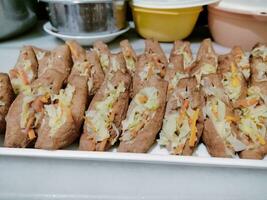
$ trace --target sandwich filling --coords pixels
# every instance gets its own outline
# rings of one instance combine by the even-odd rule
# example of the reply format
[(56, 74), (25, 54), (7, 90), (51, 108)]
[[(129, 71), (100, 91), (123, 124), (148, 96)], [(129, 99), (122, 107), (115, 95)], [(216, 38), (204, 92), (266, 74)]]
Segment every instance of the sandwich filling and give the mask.
[(87, 61), (83, 61), (85, 62), (77, 62), (73, 65), (73, 69), (74, 67), (78, 72), (80, 76), (83, 76), (88, 77), (87, 85), (88, 89), (88, 93), (91, 94), (91, 92), (94, 86), (93, 81), (93, 76), (94, 70), (93, 66), (90, 66), (90, 63)]
[(265, 45), (261, 45), (261, 46), (254, 48), (252, 52), (252, 56), (255, 58), (260, 58), (261, 60), (261, 62), (257, 62), (255, 66), (256, 70), (257, 70), (257, 74), (256, 79), (259, 81), (266, 81), (267, 79), (267, 47)]
[(131, 54), (130, 50), (127, 48), (126, 47), (124, 51), (122, 51), (123, 53), (124, 58), (126, 62), (126, 68), (132, 73), (134, 73), (136, 68), (136, 60)]
[(51, 91), (50, 88), (41, 86), (38, 87), (33, 89), (29, 86), (23, 91), (24, 97), (22, 103), (21, 111), (20, 116), (20, 126), (22, 130), (26, 131), (30, 139), (34, 139), (36, 136), (34, 130), (40, 123), (43, 115), (43, 109), (45, 104), (49, 103), (51, 95)]
[(119, 134), (118, 128), (115, 126), (114, 121), (114, 113), (113, 109), (112, 109), (114, 105), (119, 99), (121, 95), (126, 89), (123, 83), (121, 83), (116, 87), (109, 83), (106, 91), (105, 92), (105, 97), (106, 98), (101, 101), (99, 101), (95, 104), (95, 108), (86, 112), (85, 120), (85, 124), (88, 134), (94, 138), (96, 142), (100, 142), (106, 139), (110, 138), (110, 130), (113, 129), (117, 133), (117, 137), (114, 139), (112, 143), (115, 143)]
[(106, 72), (108, 70), (109, 66), (109, 55), (106, 53), (100, 52), (98, 49), (94, 48), (94, 50), (97, 54), (99, 58), (100, 64), (104, 72)]
[(239, 69), (241, 69), (241, 71), (246, 80), (248, 80), (248, 79), (250, 76), (250, 69), (249, 56), (248, 56), (244, 54), (241, 54), (234, 56), (235, 61)]
[(181, 55), (183, 58), (183, 65), (184, 69), (186, 69), (192, 65), (193, 61), (192, 53), (191, 55), (190, 53), (186, 51), (186, 45), (184, 44), (182, 45), (174, 51), (174, 54), (177, 55)]
[[(217, 64), (215, 65), (212, 64), (207, 62), (200, 62), (200, 67), (194, 74), (198, 83), (198, 85), (201, 81), (202, 76), (204, 75), (213, 74), (211, 73), (216, 73), (217, 69)], [(217, 61), (217, 58), (216, 59)]]
[(122, 141), (128, 141), (128, 142), (135, 138), (140, 130), (151, 120), (156, 112), (159, 106), (159, 90), (154, 87), (146, 87), (142, 89), (135, 95), (135, 96), (131, 103), (133, 107), (128, 111), (126, 119), (122, 122), (122, 131), (123, 129), (122, 137), (119, 139)]
[(233, 115), (227, 115), (226, 110), (226, 106), (224, 102), (215, 97), (213, 97), (207, 101), (207, 103), (205, 107), (205, 112), (208, 117), (212, 122), (216, 130), (216, 131), (223, 140), (226, 148), (227, 153), (232, 156), (233, 156), (231, 152), (232, 152), (233, 149), (235, 152), (243, 151), (242, 150), (246, 149), (246, 145), (244, 144), (239, 140), (237, 138), (231, 126), (231, 123), (237, 123), (239, 120), (239, 118)]
[(173, 111), (167, 115), (165, 115), (163, 123), (163, 127), (160, 133), (160, 138), (157, 142), (162, 146), (166, 146), (169, 151), (173, 154), (182, 154), (184, 148), (187, 141), (188, 141), (190, 147), (194, 147), (197, 140), (197, 121), (199, 117), (199, 109), (192, 109), (190, 105), (188, 100), (185, 100), (182, 105), (178, 108), (178, 110)]
[(144, 66), (143, 71), (140, 72), (139, 75), (142, 81), (148, 80), (150, 78), (154, 75), (155, 75), (155, 74), (160, 76), (161, 77), (165, 76), (164, 75), (164, 73), (163, 69), (159, 69), (161, 68), (155, 65), (159, 64), (160, 66), (160, 63), (151, 62), (147, 62)]
[(174, 89), (180, 80), (184, 78), (188, 77), (188, 75), (181, 72), (176, 72), (172, 79), (170, 80), (168, 86), (168, 90), (169, 92), (174, 90)]
[(52, 103), (50, 105), (46, 105), (44, 106), (45, 110), (46, 115), (47, 113), (48, 119), (49, 119), (48, 124), (50, 128), (50, 134), (53, 136), (60, 127), (66, 122), (68, 115), (71, 115), (71, 110), (70, 108), (75, 89), (76, 88), (71, 85), (69, 83), (65, 89), (61, 89), (58, 95), (52, 95), (51, 99)]
[(229, 72), (223, 73), (223, 78), (222, 83), (225, 89), (226, 94), (227, 94), (232, 101), (236, 101), (240, 96), (241, 92), (241, 84), (242, 74), (238, 71), (237, 66), (233, 63), (231, 63), (231, 71)]
[(27, 85), (29, 85), (33, 79), (34, 78), (34, 74), (31, 65), (32, 67), (32, 64), (30, 60), (23, 60), (22, 62), (21, 60), (20, 66), (10, 71), (12, 87), (13, 87), (15, 93), (18, 94), (18, 93), (27, 89)]
[(263, 95), (258, 87), (250, 87), (248, 91), (248, 96), (241, 105), (242, 106), (240, 116), (241, 114), (241, 119), (239, 124), (239, 128), (241, 132), (241, 134), (247, 136), (251, 142), (251, 144), (247, 147), (248, 149), (253, 148), (260, 145), (265, 145), (266, 143), (266, 139), (267, 135), (266, 131), (267, 117), (267, 107), (265, 104), (261, 104), (263, 105), (258, 104), (261, 98), (265, 103), (267, 98), (267, 97)]

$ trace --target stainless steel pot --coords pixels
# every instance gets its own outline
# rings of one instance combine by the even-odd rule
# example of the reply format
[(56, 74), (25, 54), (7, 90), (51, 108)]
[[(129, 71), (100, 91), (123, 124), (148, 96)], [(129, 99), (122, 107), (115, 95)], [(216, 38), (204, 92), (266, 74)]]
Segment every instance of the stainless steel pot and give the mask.
[(36, 16), (32, 9), (33, 5), (36, 1), (32, 0), (0, 0), (0, 28), (1, 26), (0, 33), (0, 39), (5, 39), (14, 36), (23, 32), (27, 30), (33, 26), (37, 20)]
[(68, 0), (40, 0), (48, 3), (48, 9), (50, 21), (53, 27), (59, 32), (64, 34), (73, 35), (86, 35), (90, 34), (103, 33), (110, 33), (118, 31), (126, 26), (126, 9), (124, 0), (76, 0), (72, 1)]

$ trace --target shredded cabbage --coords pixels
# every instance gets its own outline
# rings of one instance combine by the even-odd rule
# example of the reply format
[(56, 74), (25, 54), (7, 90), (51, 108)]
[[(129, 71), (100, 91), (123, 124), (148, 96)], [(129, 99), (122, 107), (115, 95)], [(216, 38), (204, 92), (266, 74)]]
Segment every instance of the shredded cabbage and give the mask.
[(21, 62), (21, 66), (19, 66), (18, 71), (18, 77), (16, 78), (11, 79), (11, 83), (14, 90), (16, 94), (25, 90), (26, 88), (27, 90), (27, 85), (28, 85), (23, 78), (22, 70), (27, 76), (27, 78), (30, 82), (32, 81), (34, 76), (31, 66), (31, 61), (29, 60), (24, 60), (22, 61)]
[(100, 63), (104, 71), (106, 71), (108, 69), (109, 65), (109, 56), (106, 54), (100, 54), (99, 59), (100, 59)]
[(267, 63), (264, 63), (260, 62), (262, 63), (257, 63), (255, 67), (258, 73), (257, 75), (257, 79), (261, 81), (266, 81), (267, 79)]
[(174, 77), (171, 79), (169, 83), (169, 87), (167, 87), (171, 89), (175, 88), (179, 81), (183, 78), (189, 77), (187, 76), (189, 75), (180, 72), (176, 72)]
[(252, 86), (248, 88), (248, 94), (247, 99), (261, 99), (265, 102), (263, 103), (267, 103), (267, 96), (263, 94), (262, 93), (260, 88), (256, 86)]
[(30, 60), (23, 60), (22, 63), (22, 67), (25, 72), (27, 75), (29, 81), (32, 81), (34, 76), (33, 71), (31, 67), (32, 64)]
[(157, 111), (156, 110), (159, 106), (158, 91), (156, 88), (152, 87), (147, 87), (142, 89), (136, 94), (136, 95), (133, 100), (135, 104), (134, 108), (132, 109), (130, 113), (128, 113), (127, 118), (122, 122), (122, 126), (123, 132), (121, 139), (123, 141), (128, 141), (132, 139), (133, 137), (132, 132), (136, 132), (140, 129), (142, 124), (144, 124), (148, 117), (149, 117), (149, 113), (153, 112)]
[(100, 53), (100, 51), (98, 49), (94, 48), (93, 50), (96, 52), (99, 58), (100, 64), (104, 72), (108, 69), (109, 65), (109, 55), (104, 53)]
[(94, 130), (92, 131), (96, 133), (96, 141), (102, 141), (110, 137), (109, 130), (108, 130), (112, 125), (113, 119), (110, 119), (110, 115), (112, 112), (112, 108), (114, 104), (125, 90), (126, 89), (123, 83), (120, 83), (116, 89), (112, 84), (108, 84), (108, 88), (106, 92), (106, 98), (102, 101), (97, 102), (95, 106), (95, 110), (91, 110), (86, 112), (86, 120), (85, 122), (87, 126), (88, 131), (90, 134), (90, 130)]
[[(236, 100), (238, 99), (241, 93), (240, 74), (236, 75), (230, 72), (227, 72), (223, 74), (224, 78), (222, 81), (222, 83), (225, 89), (226, 94), (228, 95), (230, 99), (235, 101)], [(233, 84), (234, 79), (238, 79), (238, 84)]]
[(131, 57), (124, 56), (126, 62), (126, 66), (129, 71), (134, 72), (135, 72), (135, 67), (136, 69), (135, 64), (136, 66), (135, 60)]
[(265, 105), (255, 106), (255, 105), (247, 108), (243, 108), (242, 111), (241, 120), (239, 126), (241, 133), (247, 135), (254, 143), (258, 144), (259, 142), (259, 137), (264, 138), (266, 138), (266, 126), (265, 126), (267, 118), (267, 106)]
[(187, 52), (185, 51), (185, 47), (187, 46), (183, 45), (181, 47), (177, 49), (174, 53), (177, 55), (182, 55), (183, 57), (183, 66), (185, 69), (191, 66), (193, 62), (193, 60), (192, 55), (191, 55)]
[(88, 76), (89, 74), (89, 67), (88, 69), (89, 62), (85, 61), (86, 62), (76, 62), (73, 67), (73, 68), (77, 69), (80, 74), (80, 76)]
[(184, 145), (188, 137), (191, 130), (190, 126), (189, 125), (189, 119), (188, 115), (186, 115), (182, 123), (181, 127), (178, 126), (177, 121), (180, 115), (179, 112), (175, 112), (165, 117), (163, 123), (163, 127), (160, 133), (160, 139), (156, 141), (162, 146), (169, 146), (170, 144), (171, 149), (171, 153), (174, 153), (175, 150), (178, 146), (183, 145)]
[(254, 48), (251, 53), (252, 53), (252, 55), (256, 57), (260, 57), (265, 61), (267, 57), (267, 47), (265, 45), (261, 45), (261, 46)]
[[(158, 90), (154, 87), (146, 87), (142, 89), (135, 95), (134, 102), (138, 105), (150, 110), (155, 110), (157, 109), (159, 105), (158, 94)], [(140, 102), (140, 98), (141, 96), (145, 96), (147, 99), (147, 101), (145, 102)]]
[(61, 89), (58, 95), (53, 95), (51, 98), (52, 101), (58, 100), (58, 102), (57, 104), (53, 104), (47, 105), (44, 106), (46, 114), (48, 115), (49, 121), (49, 125), (51, 132), (52, 135), (65, 123), (67, 118), (67, 115), (68, 113), (69, 115), (71, 102), (76, 88), (71, 85), (69, 83), (65, 89)]
[(53, 134), (66, 122), (67, 117), (64, 110), (63, 111), (64, 107), (63, 109), (60, 105), (49, 104), (51, 105), (45, 105), (44, 107), (49, 119), (48, 124), (50, 128), (50, 134), (54, 135)]
[(242, 74), (244, 75), (245, 79), (248, 79), (250, 76), (250, 69), (249, 56), (243, 55), (242, 55), (240, 60), (236, 62), (239, 68), (241, 68)]
[(201, 81), (201, 79), (202, 75), (206, 75), (214, 73), (216, 73), (217, 67), (218, 66), (214, 66), (208, 63), (203, 63), (205, 64), (202, 64), (199, 70), (195, 73), (195, 77), (196, 77), (198, 83), (202, 82)]
[(120, 67), (119, 63), (118, 63), (116, 58), (115, 57), (111, 57), (110, 61), (111, 63), (111, 67), (112, 71), (116, 72), (117, 71), (121, 68)]
[(257, 63), (255, 67), (258, 72), (257, 77), (258, 80), (262, 81), (266, 81), (267, 79), (267, 74), (266, 76), (267, 70), (267, 47), (265, 45), (261, 45), (261, 46), (254, 48), (251, 53), (252, 55), (254, 55), (252, 56), (257, 58), (258, 57), (262, 58), (263, 62), (261, 62)]
[(142, 81), (147, 80), (147, 79), (149, 76), (150, 75), (149, 72), (153, 71), (154, 73), (153, 69), (154, 71), (154, 67), (153, 63), (150, 62), (146, 64), (145, 65), (143, 69), (144, 70), (140, 72), (139, 75)]
[(58, 100), (58, 104), (63, 107), (69, 107), (70, 105), (75, 91), (75, 87), (70, 84), (69, 83), (65, 89), (61, 89), (58, 95), (52, 95), (51, 100), (53, 101)]
[(38, 61), (44, 58), (44, 57), (46, 53), (41, 51), (39, 51), (36, 53), (36, 57)]
[(223, 98), (224, 94), (224, 93), (223, 89), (214, 87), (212, 86), (206, 86), (208, 87), (203, 87), (204, 92), (209, 96), (215, 96), (221, 98)]
[(5, 105), (5, 101), (4, 103), (1, 99), (0, 102), (0, 106), (4, 106)]
[(231, 122), (230, 122), (225, 119), (226, 117), (226, 106), (222, 101), (217, 98), (213, 98), (207, 102), (206, 109), (206, 113), (207, 115), (211, 120), (214, 125), (217, 132), (223, 139), (226, 144), (226, 146), (230, 145), (235, 151), (240, 151), (246, 149), (246, 147), (242, 142), (238, 140), (232, 131), (231, 124)]

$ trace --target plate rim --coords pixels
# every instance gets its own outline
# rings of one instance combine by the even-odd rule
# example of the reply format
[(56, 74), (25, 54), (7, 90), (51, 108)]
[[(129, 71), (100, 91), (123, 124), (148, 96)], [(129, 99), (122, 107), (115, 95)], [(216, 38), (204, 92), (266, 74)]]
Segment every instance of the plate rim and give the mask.
[(207, 157), (188, 156), (166, 155), (143, 153), (133, 153), (111, 152), (98, 152), (90, 151), (68, 150), (54, 150), (32, 149), (26, 149), (12, 148), (0, 147), (0, 157), (17, 157), (38, 158), (42, 159), (46, 158), (51, 159), (62, 159), (83, 160), (87, 160), (102, 161), (111, 162), (142, 163), (153, 164), (170, 165), (168, 164), (176, 165), (198, 167), (210, 167), (237, 168), (245, 168), (252, 169), (267, 170), (267, 160), (237, 159), (229, 158)]
[(50, 22), (48, 20), (43, 26), (43, 30), (50, 35), (55, 36), (61, 38), (75, 39), (79, 40), (92, 39), (98, 39), (112, 37), (118, 36), (126, 32), (131, 28), (129, 24), (127, 24), (127, 27), (123, 29), (113, 33), (105, 34), (96, 35), (84, 36), (80, 36), (68, 35), (54, 32), (51, 30), (52, 26)]

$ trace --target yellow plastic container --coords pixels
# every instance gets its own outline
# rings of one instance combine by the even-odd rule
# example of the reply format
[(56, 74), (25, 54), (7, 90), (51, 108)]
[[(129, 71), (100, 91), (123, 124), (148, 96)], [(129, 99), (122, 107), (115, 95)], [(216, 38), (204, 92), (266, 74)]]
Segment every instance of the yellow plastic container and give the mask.
[(153, 38), (159, 41), (164, 42), (172, 42), (176, 40), (180, 40), (185, 38), (189, 36), (193, 30), (198, 18), (200, 13), (202, 10), (202, 6), (187, 8), (164, 9), (156, 8), (147, 8), (131, 5), (135, 26), (137, 31), (142, 37), (147, 38)]

